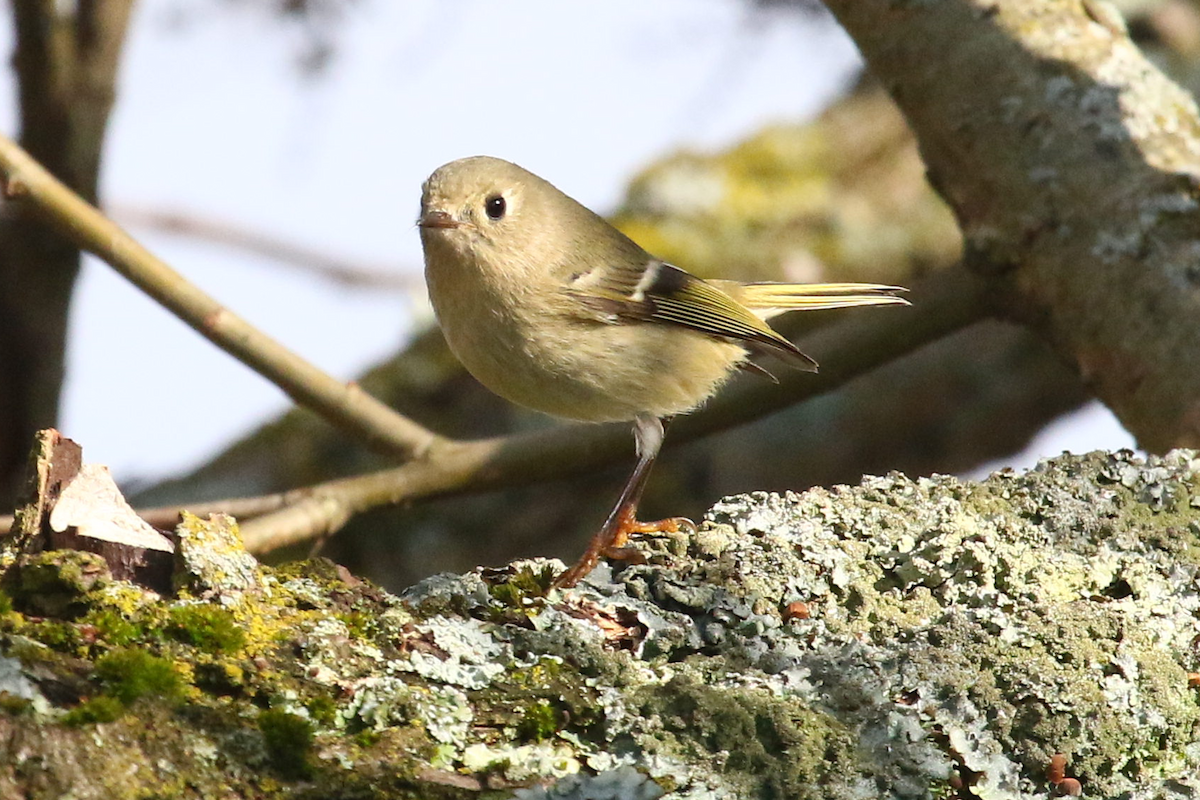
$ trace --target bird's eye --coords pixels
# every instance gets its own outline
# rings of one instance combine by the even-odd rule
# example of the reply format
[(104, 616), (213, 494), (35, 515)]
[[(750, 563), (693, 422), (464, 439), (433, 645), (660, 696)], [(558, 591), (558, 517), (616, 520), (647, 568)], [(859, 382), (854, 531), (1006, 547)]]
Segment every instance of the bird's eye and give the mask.
[(493, 220), (499, 220), (505, 215), (506, 209), (506, 202), (503, 196), (497, 195), (492, 195), (485, 200), (485, 211), (488, 217)]

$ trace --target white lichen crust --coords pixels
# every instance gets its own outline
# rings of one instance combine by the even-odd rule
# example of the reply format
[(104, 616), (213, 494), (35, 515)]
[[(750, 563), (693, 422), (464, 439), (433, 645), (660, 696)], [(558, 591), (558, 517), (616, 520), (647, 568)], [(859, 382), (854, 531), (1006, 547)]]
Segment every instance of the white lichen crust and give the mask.
[[(614, 583), (603, 570), (581, 590), (556, 597), (530, 618), (530, 627), (504, 630), (515, 651), (558, 653), (596, 690), (603, 724), (575, 753), (580, 761), (602, 772), (629, 765), (659, 780), (678, 797), (929, 797), (963, 785), (975, 797), (1046, 797), (1049, 758), (1060, 751), (1090, 797), (1193, 796), (1200, 792), (1200, 696), (1187, 677), (1198, 665), (1200, 602), (1196, 589), (1200, 535), (1200, 462), (1182, 450), (1146, 464), (1124, 454), (1058, 458), (1025, 475), (1001, 473), (976, 486), (946, 476), (912, 481), (899, 475), (865, 480), (862, 485), (785, 496), (758, 494), (727, 499), (715, 507), (699, 536), (653, 543), (651, 564), (624, 569)], [(478, 575), (412, 589), (405, 601), (416, 606), (480, 596)], [(807, 615), (785, 620), (784, 609), (803, 602)]]

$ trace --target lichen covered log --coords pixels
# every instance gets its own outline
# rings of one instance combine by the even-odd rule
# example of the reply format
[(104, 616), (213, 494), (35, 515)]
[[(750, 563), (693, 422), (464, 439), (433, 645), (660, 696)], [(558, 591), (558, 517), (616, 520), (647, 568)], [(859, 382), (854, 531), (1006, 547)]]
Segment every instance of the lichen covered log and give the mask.
[(189, 547), (179, 547), (175, 596), (163, 597), (104, 576), (91, 555), (52, 550), (6, 580), (0, 677), (0, 796), (100, 798), (246, 796), (337, 797), (706, 798), (1045, 797), (1077, 780), (1088, 797), (1192, 797), (1200, 795), (1200, 651), (1200, 460), (1188, 451), (1142, 462), (1126, 453), (1062, 456), (1026, 474), (1000, 473), (979, 484), (943, 477), (912, 481), (898, 474), (796, 495), (751, 494), (716, 504), (698, 533), (644, 540), (645, 565), (602, 567), (575, 591), (547, 591), (557, 563), (537, 560), (427, 579), (396, 597), (322, 560), (256, 570), (239, 554), (230, 520), (189, 520)]

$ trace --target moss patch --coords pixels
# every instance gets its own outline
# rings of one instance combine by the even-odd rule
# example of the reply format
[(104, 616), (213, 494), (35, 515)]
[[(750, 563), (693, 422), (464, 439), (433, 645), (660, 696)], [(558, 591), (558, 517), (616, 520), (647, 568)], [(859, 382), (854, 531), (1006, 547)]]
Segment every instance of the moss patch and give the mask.
[(142, 698), (152, 698), (156, 701), (169, 706), (180, 702), (184, 697), (185, 684), (172, 662), (138, 649), (121, 649), (105, 654), (96, 660), (94, 676), (102, 685), (106, 693), (127, 706)]
[(312, 773), (309, 759), (314, 737), (313, 725), (306, 718), (281, 710), (268, 710), (258, 715), (257, 724), (263, 736), (265, 746), (274, 767), (287, 779), (294, 780), (307, 777)]
[(188, 644), (210, 653), (228, 653), (237, 651), (245, 647), (246, 637), (230, 612), (216, 605), (208, 604), (173, 606), (168, 613), (167, 634), (178, 641)]

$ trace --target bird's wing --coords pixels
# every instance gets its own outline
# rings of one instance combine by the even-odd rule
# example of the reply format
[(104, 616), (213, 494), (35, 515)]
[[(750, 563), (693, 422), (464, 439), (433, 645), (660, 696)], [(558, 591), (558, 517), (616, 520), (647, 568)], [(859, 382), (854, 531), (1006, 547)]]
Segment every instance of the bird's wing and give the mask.
[(618, 318), (681, 326), (723, 339), (740, 342), (757, 351), (764, 350), (805, 371), (816, 371), (817, 363), (724, 291), (709, 283), (665, 262), (653, 260), (643, 266), (633, 267), (607, 266), (572, 275), (568, 282), (568, 292), (601, 318)]

